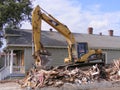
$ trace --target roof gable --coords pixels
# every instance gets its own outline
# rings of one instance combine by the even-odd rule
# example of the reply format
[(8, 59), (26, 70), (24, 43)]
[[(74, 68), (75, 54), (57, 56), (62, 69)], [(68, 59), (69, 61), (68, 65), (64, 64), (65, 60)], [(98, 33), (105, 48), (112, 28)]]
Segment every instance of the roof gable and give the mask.
[(7, 43), (8, 45), (11, 44), (28, 44), (29, 45), (30, 44), (31, 46), (32, 40), (32, 34), (29, 32), (22, 30), (5, 30), (5, 38), (7, 39)]

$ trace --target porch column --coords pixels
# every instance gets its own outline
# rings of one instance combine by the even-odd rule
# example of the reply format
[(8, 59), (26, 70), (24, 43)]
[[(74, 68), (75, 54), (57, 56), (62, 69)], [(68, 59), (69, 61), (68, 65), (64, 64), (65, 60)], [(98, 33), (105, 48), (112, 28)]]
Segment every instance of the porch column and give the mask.
[(7, 66), (10, 66), (10, 57), (9, 59), (10, 55), (8, 51), (7, 54)]
[(14, 72), (13, 71), (13, 50), (11, 50), (10, 59), (10, 73)]
[(6, 68), (7, 64), (7, 54), (5, 52), (5, 61), (4, 65)]

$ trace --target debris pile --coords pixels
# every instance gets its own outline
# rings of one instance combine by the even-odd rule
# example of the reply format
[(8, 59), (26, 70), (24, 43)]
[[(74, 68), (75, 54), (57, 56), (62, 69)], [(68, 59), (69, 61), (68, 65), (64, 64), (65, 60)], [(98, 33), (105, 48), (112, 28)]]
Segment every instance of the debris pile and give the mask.
[(80, 70), (82, 69), (75, 67), (77, 68), (71, 69), (64, 68), (60, 69), (58, 68), (54, 68), (51, 70), (45, 70), (41, 69), (39, 70), (35, 69), (31, 69), (28, 74), (24, 79), (19, 81), (19, 83), (21, 86), (22, 87), (30, 87), (34, 88), (50, 86), (60, 87), (61, 86), (65, 83), (71, 83), (80, 85), (81, 84), (85, 84), (92, 83), (96, 81), (104, 80), (111, 81), (120, 80), (120, 60), (114, 60), (114, 61), (113, 65), (108, 66), (110, 67), (105, 67), (98, 65), (97, 64), (93, 66), (86, 70)]
[(120, 78), (120, 59), (118, 60), (113, 60), (113, 67), (112, 67), (108, 69), (106, 69), (106, 70), (109, 75), (109, 79), (113, 81), (118, 80), (119, 82)]

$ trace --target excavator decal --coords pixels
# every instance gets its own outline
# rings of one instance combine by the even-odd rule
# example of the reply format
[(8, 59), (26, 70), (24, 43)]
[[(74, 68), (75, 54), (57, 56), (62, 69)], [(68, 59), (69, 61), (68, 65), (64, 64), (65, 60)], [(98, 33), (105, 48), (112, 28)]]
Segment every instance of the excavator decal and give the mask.
[(52, 20), (48, 20), (55, 26), (58, 26), (59, 24)]

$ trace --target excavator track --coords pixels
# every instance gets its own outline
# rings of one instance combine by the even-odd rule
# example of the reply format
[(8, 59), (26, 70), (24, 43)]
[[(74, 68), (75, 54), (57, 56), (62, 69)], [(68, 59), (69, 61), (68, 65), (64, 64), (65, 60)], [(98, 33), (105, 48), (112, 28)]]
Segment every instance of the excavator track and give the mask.
[(100, 65), (104, 66), (106, 64), (103, 62), (92, 62), (88, 63), (80, 63), (70, 64), (58, 66), (52, 69), (60, 69), (71, 70), (77, 68), (84, 68), (95, 65), (98, 64), (96, 65)]
[(90, 58), (92, 57), (88, 58), (87, 62), (79, 62), (68, 64), (62, 65), (55, 68), (60, 69), (64, 69), (62, 68), (66, 69), (70, 69), (81, 68), (92, 66), (98, 64), (96, 65), (100, 65), (105, 66), (105, 54), (102, 54), (102, 55), (98, 57), (98, 55), (97, 54), (93, 54), (97, 57), (93, 58)]

